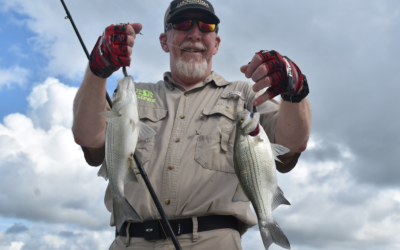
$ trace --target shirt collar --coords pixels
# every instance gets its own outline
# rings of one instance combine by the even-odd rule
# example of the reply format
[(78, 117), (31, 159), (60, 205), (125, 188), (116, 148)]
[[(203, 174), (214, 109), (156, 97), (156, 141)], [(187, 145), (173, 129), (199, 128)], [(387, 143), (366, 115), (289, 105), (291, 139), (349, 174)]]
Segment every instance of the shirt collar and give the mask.
[[(192, 88), (196, 88), (204, 86), (210, 83), (213, 83), (218, 86), (224, 86), (229, 84), (229, 82), (225, 80), (222, 76), (218, 75), (215, 71), (212, 71), (209, 76), (205, 78), (202, 82), (200, 82)], [(164, 79), (163, 77), (166, 87), (170, 90), (174, 90), (172, 89), (177, 88), (183, 91), (186, 91), (182, 86), (172, 79), (171, 74), (170, 72), (165, 72), (164, 75)]]

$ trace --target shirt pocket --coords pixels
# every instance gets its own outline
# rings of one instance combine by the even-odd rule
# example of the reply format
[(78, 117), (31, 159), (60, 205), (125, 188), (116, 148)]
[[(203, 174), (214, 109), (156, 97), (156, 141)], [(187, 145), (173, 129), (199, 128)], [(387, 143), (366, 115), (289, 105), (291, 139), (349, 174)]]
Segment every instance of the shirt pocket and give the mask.
[(199, 135), (197, 141), (195, 153), (195, 161), (199, 163), (203, 168), (222, 172), (235, 174), (233, 160), (233, 148), (234, 140), (230, 140), (224, 141), (224, 139), (220, 136)]
[(164, 121), (163, 120), (167, 115), (167, 109), (161, 108), (155, 108), (143, 106), (138, 106), (139, 115), (140, 121), (148, 125), (155, 130), (157, 134), (151, 138), (143, 139), (138, 138), (138, 140), (135, 152), (140, 161), (143, 165), (149, 161), (152, 152), (155, 144), (159, 136), (160, 131)]
[(203, 168), (228, 173), (235, 174), (233, 158), (233, 153), (235, 133), (235, 124), (237, 112), (243, 110), (243, 100), (238, 96), (230, 98), (226, 95), (222, 94), (215, 104), (209, 107), (205, 107), (202, 114), (206, 119), (205, 123), (202, 127), (201, 132), (197, 139), (195, 153), (195, 161), (200, 164)]

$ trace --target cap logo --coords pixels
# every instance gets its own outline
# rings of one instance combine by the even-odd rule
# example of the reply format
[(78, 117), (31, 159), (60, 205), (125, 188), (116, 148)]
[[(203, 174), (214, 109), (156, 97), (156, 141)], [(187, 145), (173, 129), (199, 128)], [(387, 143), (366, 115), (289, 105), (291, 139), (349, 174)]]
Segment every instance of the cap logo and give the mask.
[(201, 0), (184, 0), (182, 1), (178, 4), (176, 8), (178, 8), (188, 4), (199, 4), (204, 6), (208, 8), (209, 8), (209, 5), (205, 2)]

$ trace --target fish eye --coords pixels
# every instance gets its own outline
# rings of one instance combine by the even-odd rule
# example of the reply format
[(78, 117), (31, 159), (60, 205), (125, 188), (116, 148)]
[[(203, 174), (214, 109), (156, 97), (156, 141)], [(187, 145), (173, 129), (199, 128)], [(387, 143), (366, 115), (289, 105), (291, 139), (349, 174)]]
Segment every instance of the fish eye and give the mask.
[(240, 122), (243, 123), (244, 121), (244, 119), (242, 118), (240, 118)]
[(118, 92), (118, 88), (116, 88), (113, 93), (114, 93), (114, 94)]

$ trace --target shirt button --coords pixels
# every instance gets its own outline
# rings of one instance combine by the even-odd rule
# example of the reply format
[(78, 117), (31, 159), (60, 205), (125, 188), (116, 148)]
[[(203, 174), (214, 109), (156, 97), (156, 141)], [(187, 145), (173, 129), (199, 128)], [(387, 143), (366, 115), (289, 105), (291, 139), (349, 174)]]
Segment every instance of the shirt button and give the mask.
[(170, 204), (170, 200), (168, 199), (166, 199), (165, 202), (166, 205), (169, 205)]
[(183, 119), (186, 117), (183, 115), (181, 115), (180, 118)]
[(181, 140), (178, 138), (177, 138), (173, 141), (178, 142)]
[(175, 169), (174, 168), (174, 165), (169, 165), (168, 169), (169, 168), (171, 170)]
[(190, 95), (186, 93), (185, 92), (184, 96), (187, 97)]

